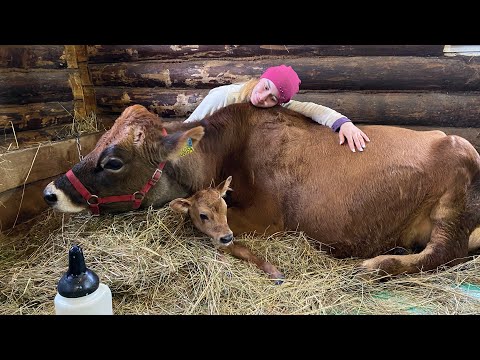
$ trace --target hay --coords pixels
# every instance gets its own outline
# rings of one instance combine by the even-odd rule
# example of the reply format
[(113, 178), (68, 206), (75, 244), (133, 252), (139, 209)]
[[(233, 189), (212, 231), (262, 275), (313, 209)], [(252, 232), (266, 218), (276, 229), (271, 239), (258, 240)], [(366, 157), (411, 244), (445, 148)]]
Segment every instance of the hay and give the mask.
[(80, 135), (80, 134), (97, 132), (99, 131), (98, 122), (96, 114), (92, 112), (88, 115), (84, 117), (79, 115), (75, 110), (75, 115), (73, 118), (70, 131), (70, 135)]
[[(10, 122), (12, 129), (13, 134), (15, 141), (17, 150), (19, 147), (19, 146), (15, 130), (14, 126), (12, 121), (10, 121)], [(10, 150), (10, 145), (9, 148)]]
[(478, 257), (466, 263), (445, 270), (396, 277), (387, 281), (365, 280), (352, 275), (358, 260), (333, 258), (313, 248), (302, 232), (289, 232), (267, 237), (243, 236), (236, 239), (276, 266), (286, 277), (284, 284), (276, 285), (260, 270), (252, 264), (217, 252), (213, 247), (210, 240), (197, 231), (189, 220), (182, 218), (167, 207), (112, 216), (92, 217), (86, 214), (78, 214), (68, 217), (48, 210), (33, 224), (18, 225), (13, 233), (0, 235), (0, 314), (54, 314), (53, 301), (58, 280), (67, 269), (68, 249), (78, 243), (83, 249), (87, 265), (111, 288), (113, 296), (113, 309), (115, 314), (475, 314), (480, 313), (480, 299), (474, 291), (466, 291), (468, 284), (480, 284), (480, 269)]

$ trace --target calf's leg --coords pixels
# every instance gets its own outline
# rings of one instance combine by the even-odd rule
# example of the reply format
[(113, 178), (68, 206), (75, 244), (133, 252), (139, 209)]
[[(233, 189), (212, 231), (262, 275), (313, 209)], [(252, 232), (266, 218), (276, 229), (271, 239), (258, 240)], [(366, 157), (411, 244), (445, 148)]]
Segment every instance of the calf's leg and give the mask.
[(229, 244), (231, 245), (225, 246), (221, 246), (219, 249), (234, 256), (235, 257), (255, 264), (259, 268), (268, 274), (270, 278), (275, 279), (275, 284), (279, 285), (279, 284), (283, 283), (284, 275), (273, 265), (267, 262), (253, 254), (249, 249), (242, 245), (234, 243)]

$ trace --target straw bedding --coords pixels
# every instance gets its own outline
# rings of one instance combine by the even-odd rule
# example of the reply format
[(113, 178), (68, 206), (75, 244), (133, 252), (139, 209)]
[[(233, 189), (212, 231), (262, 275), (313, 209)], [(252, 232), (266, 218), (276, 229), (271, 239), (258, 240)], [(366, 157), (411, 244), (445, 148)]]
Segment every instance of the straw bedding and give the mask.
[(475, 314), (480, 313), (480, 289), (474, 286), (480, 282), (480, 265), (477, 255), (470, 261), (454, 267), (426, 273), (398, 276), (385, 281), (379, 278), (367, 280), (354, 275), (358, 259), (336, 259), (314, 248), (302, 232), (287, 232), (268, 237), (250, 234), (235, 239), (276, 266), (287, 277), (282, 285), (277, 285), (254, 265), (218, 252), (207, 237), (196, 230), (189, 220), (166, 207), (111, 216), (93, 217), (87, 214), (64, 215), (48, 210), (32, 222), (17, 226), (9, 233), (0, 234), (0, 314), (54, 314), (53, 300), (56, 293), (56, 284), (68, 267), (68, 251), (75, 243), (82, 247), (87, 264), (112, 291), (114, 314)]

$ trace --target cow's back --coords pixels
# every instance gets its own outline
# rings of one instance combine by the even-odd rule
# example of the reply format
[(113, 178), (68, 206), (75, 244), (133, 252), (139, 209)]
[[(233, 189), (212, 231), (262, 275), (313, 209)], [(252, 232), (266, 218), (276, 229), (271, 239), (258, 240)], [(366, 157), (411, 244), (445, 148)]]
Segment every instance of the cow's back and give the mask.
[(339, 136), (330, 129), (289, 111), (279, 110), (277, 116), (264, 122), (258, 115), (255, 119), (245, 156), (253, 178), (248, 181), (255, 189), (254, 193), (269, 193), (275, 203), (267, 205), (280, 207), (285, 226), (290, 229), (302, 229), (310, 236), (324, 243), (335, 247), (334, 254), (338, 256), (358, 256), (365, 257), (383, 252), (396, 246), (413, 246), (428, 241), (431, 229), (429, 215), (441, 195), (450, 187), (468, 185), (469, 176), (479, 168), (478, 153), (466, 140), (437, 131), (419, 132), (403, 128), (384, 126), (358, 126), (372, 139), (364, 151), (354, 153), (345, 145), (339, 146)]

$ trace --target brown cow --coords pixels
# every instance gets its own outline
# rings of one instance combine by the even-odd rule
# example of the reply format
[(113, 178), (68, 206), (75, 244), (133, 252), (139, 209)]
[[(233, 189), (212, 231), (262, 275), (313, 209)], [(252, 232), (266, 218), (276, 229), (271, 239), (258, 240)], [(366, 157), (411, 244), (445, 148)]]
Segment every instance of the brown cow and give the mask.
[(213, 188), (211, 187), (198, 191), (188, 198), (178, 198), (170, 202), (169, 206), (178, 213), (188, 213), (194, 225), (202, 232), (212, 238), (215, 247), (240, 259), (254, 263), (259, 268), (268, 274), (272, 279), (276, 279), (275, 284), (282, 284), (284, 276), (275, 266), (261, 259), (253, 254), (249, 249), (242, 245), (233, 242), (233, 233), (230, 228), (227, 221), (227, 205), (224, 198), (228, 190), (233, 190), (229, 188), (232, 178), (230, 175), (224, 182)]
[[(235, 182), (228, 214), (229, 224), (235, 234), (247, 231), (272, 233), (284, 229), (302, 230), (318, 244), (328, 244), (327, 250), (334, 256), (368, 258), (360, 264), (363, 270), (382, 270), (389, 274), (412, 273), (434, 269), (443, 264), (452, 265), (466, 260), (469, 248), (469, 235), (480, 223), (480, 156), (469, 142), (459, 136), (448, 136), (440, 131), (419, 132), (407, 129), (387, 126), (360, 126), (372, 141), (363, 153), (353, 153), (345, 146), (338, 145), (338, 136), (329, 129), (319, 125), (299, 114), (279, 106), (262, 110), (246, 103), (226, 107), (197, 123), (163, 122), (141, 105), (130, 106), (123, 112), (114, 125), (99, 141), (95, 149), (71, 170), (48, 185), (44, 191), (45, 200), (58, 211), (75, 212), (90, 208), (92, 212), (117, 212), (148, 205), (161, 206), (178, 197), (186, 197), (214, 182), (218, 183), (231, 174)], [(416, 253), (405, 255), (390, 255), (385, 253), (396, 247), (420, 250)]]

